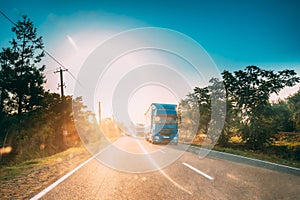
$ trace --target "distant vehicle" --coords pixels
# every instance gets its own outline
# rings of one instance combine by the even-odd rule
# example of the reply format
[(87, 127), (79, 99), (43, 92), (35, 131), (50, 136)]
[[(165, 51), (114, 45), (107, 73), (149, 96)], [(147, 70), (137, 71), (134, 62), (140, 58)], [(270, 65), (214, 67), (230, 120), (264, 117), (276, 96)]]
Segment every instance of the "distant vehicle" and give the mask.
[(143, 124), (138, 123), (137, 125), (136, 123), (135, 129), (135, 133), (137, 137), (144, 137), (145, 133), (145, 125)]
[(151, 143), (157, 143), (155, 144), (164, 143), (172, 143), (177, 144), (178, 142), (178, 124), (177, 109), (177, 105), (173, 104), (152, 103), (146, 113), (145, 135), (145, 139)]

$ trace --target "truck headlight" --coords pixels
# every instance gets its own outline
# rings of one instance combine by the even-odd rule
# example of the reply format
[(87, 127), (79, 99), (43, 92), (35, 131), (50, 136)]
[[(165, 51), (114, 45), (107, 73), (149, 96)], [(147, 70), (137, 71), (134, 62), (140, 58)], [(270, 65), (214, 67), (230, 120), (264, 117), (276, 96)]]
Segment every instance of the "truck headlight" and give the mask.
[(154, 136), (154, 140), (159, 140), (159, 136)]

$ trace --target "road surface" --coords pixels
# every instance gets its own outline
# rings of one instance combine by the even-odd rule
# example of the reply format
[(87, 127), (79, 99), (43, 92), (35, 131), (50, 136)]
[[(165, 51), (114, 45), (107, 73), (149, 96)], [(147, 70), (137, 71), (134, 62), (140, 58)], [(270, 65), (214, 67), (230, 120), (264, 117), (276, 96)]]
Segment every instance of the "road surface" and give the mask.
[[(228, 199), (299, 199), (300, 183), (300, 176), (288, 174), (253, 166), (229, 161), (218, 158), (207, 157), (200, 160), (197, 154), (189, 152), (185, 152), (177, 159), (167, 166), (161, 169), (153, 171), (152, 169), (155, 165), (160, 166), (168, 163), (163, 161), (166, 154), (176, 157), (181, 146), (167, 148), (162, 145), (153, 145), (141, 140), (136, 140), (130, 137), (123, 137), (114, 143), (114, 147), (109, 147), (103, 150), (100, 154), (82, 167), (64, 181), (40, 198), (43, 199), (139, 199)], [(144, 156), (146, 151), (153, 155), (148, 163), (143, 157), (139, 159), (140, 163), (136, 163), (133, 159), (135, 157), (127, 157), (120, 152)], [(122, 168), (121, 171), (110, 168)], [(135, 170), (140, 173), (131, 173)], [(142, 172), (146, 170), (150, 172)], [(100, 159), (102, 163), (97, 160)]]

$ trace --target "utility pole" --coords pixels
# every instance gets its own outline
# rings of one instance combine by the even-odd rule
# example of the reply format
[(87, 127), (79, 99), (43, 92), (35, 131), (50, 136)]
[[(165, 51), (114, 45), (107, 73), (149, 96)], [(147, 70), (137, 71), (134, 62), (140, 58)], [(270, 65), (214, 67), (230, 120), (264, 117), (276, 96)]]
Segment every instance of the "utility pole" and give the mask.
[[(58, 73), (59, 71), (60, 75), (60, 85), (57, 86), (60, 86), (61, 92), (61, 98), (63, 106), (65, 106), (64, 103), (65, 98), (64, 97), (64, 89), (65, 85), (63, 81), (63, 72), (66, 71), (68, 71), (68, 69), (65, 69), (63, 70), (60, 66), (59, 70), (58, 70), (53, 73)], [(66, 112), (64, 108), (63, 109), (62, 118), (63, 121), (62, 128), (64, 138), (63, 136), (64, 139), (68, 134), (67, 129), (66, 131), (65, 118)]]
[(101, 125), (101, 103), (99, 100), (98, 107), (98, 112), (99, 122), (100, 127)]
[(64, 69), (64, 70), (62, 68), (58, 68), (60, 69), (56, 71), (53, 73), (58, 73), (59, 71), (60, 75), (60, 85), (59, 85), (61, 89), (61, 97), (63, 101), (64, 99), (64, 87), (65, 85), (63, 81), (63, 72), (66, 71), (68, 71), (68, 69)]

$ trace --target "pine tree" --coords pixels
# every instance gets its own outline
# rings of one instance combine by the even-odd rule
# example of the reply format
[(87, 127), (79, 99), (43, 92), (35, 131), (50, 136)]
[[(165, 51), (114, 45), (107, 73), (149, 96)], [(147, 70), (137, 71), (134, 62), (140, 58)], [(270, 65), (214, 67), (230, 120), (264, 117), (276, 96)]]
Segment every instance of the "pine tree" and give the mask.
[(44, 65), (40, 66), (39, 64), (44, 56), (42, 37), (38, 37), (37, 30), (34, 26), (33, 22), (26, 16), (23, 16), (21, 21), (19, 20), (12, 28), (12, 32), (15, 33), (15, 37), (10, 42), (11, 46), (7, 48), (3, 48), (0, 57), (1, 68), (0, 75), (2, 80), (0, 84), (1, 94), (1, 109), (8, 113), (18, 113), (19, 116), (21, 113), (28, 112), (37, 108), (41, 105), (41, 101), (44, 94), (43, 84), (45, 83), (45, 77), (43, 74), (45, 67)]

